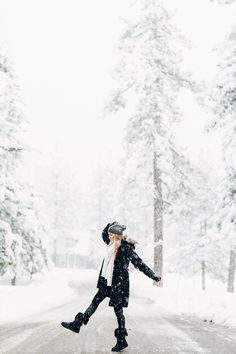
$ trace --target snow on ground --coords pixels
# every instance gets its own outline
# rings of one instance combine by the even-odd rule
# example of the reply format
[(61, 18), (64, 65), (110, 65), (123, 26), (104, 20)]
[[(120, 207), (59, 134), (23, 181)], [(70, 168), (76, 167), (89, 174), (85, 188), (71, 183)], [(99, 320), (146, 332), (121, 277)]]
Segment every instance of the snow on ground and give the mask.
[[(161, 288), (152, 285), (153, 281), (137, 270), (131, 268), (130, 275), (130, 288), (131, 296), (130, 301), (132, 304), (132, 296), (139, 296), (150, 299), (159, 306), (170, 312), (180, 315), (187, 314), (198, 316), (203, 320), (211, 321), (221, 324), (236, 327), (236, 308), (235, 306), (236, 294), (230, 294), (226, 292), (226, 285), (214, 280), (207, 279), (207, 290), (201, 291), (201, 279), (196, 276), (188, 278), (175, 274), (171, 274), (165, 275), (164, 279), (165, 287)], [(31, 314), (39, 313), (68, 302), (79, 294), (79, 289), (85, 285), (91, 287), (91, 297), (95, 294), (96, 288), (96, 283), (99, 270), (69, 269), (55, 268), (45, 275), (36, 277), (34, 280), (27, 284), (22, 284), (14, 286), (6, 285), (6, 279), (1, 278), (0, 283), (0, 323), (18, 319)]]
[(171, 274), (165, 275), (164, 280), (165, 286), (161, 288), (152, 285), (153, 282), (143, 279), (143, 274), (135, 271), (132, 275), (131, 294), (143, 296), (150, 299), (166, 309), (166, 310), (179, 315), (185, 314), (189, 314), (197, 316), (203, 320), (229, 326), (236, 327), (236, 309), (235, 305), (236, 299), (236, 294), (227, 293), (226, 289), (226, 285), (218, 281), (206, 278), (206, 290), (201, 290), (201, 278), (198, 276), (192, 276), (190, 279), (177, 274)]
[(35, 277), (33, 281), (27, 283), (22, 281), (19, 285), (13, 286), (9, 285), (9, 280), (5, 278), (0, 278), (0, 323), (19, 319), (28, 315), (40, 313), (49, 309), (67, 302), (71, 299), (77, 296), (78, 298), (78, 292), (72, 283), (78, 283), (82, 286), (84, 281), (86, 283), (94, 279), (94, 271), (88, 270), (64, 269), (54, 268), (49, 273)]

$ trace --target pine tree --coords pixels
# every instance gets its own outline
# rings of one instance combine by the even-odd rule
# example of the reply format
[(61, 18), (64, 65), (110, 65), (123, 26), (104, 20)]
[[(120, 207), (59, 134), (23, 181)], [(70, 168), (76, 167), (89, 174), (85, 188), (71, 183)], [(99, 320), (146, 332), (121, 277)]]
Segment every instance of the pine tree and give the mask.
[[(204, 168), (202, 164), (194, 165), (188, 161), (184, 155), (179, 154), (175, 154), (173, 162), (173, 173), (176, 177), (175, 181), (172, 185), (169, 198), (172, 202), (166, 221), (170, 229), (167, 233), (175, 232), (169, 236), (169, 242), (170, 246), (167, 249), (166, 256), (168, 261), (167, 268), (170, 271), (184, 273), (185, 275), (202, 274), (202, 289), (206, 288), (206, 273), (212, 276), (216, 272), (219, 276), (219, 266), (217, 265), (219, 249), (215, 246), (216, 236), (212, 231), (213, 227), (213, 219), (217, 197), (213, 182), (214, 178), (209, 177), (213, 174), (211, 169)], [(201, 154), (201, 160), (203, 159), (202, 152)]]
[(29, 223), (36, 217), (31, 186), (26, 181), (20, 180), (18, 173), (18, 169), (23, 162), (23, 152), (29, 148), (22, 144), (20, 137), (20, 133), (25, 126), (26, 120), (23, 114), (21, 101), (19, 97), (19, 88), (16, 84), (13, 69), (6, 57), (2, 55), (0, 57), (0, 80), (1, 84), (0, 93), (0, 165), (1, 172), (0, 181), (0, 213), (1, 229), (0, 240), (1, 246), (0, 261), (1, 267), (0, 271), (1, 275), (10, 272), (12, 285), (15, 285), (17, 277), (25, 275), (30, 276), (37, 271), (41, 271), (47, 265), (48, 257), (45, 244), (43, 244), (42, 237), (43, 232), (40, 233), (40, 222), (38, 218), (38, 226)]
[[(170, 163), (172, 152), (175, 147), (174, 139), (172, 133), (172, 123), (179, 119), (179, 112), (176, 103), (177, 92), (182, 87), (191, 87), (191, 84), (180, 70), (180, 54), (177, 48), (178, 32), (173, 26), (169, 15), (159, 1), (145, 2), (138, 19), (133, 23), (129, 24), (121, 39), (119, 48), (122, 56), (120, 65), (117, 70), (120, 85), (112, 98), (108, 107), (112, 111), (116, 111), (123, 107), (129, 115), (125, 138), (128, 150), (126, 168), (134, 162), (133, 176), (128, 177), (135, 185), (137, 204), (135, 204), (136, 212), (139, 205), (152, 205), (154, 240), (154, 269), (157, 274), (162, 275), (163, 241), (163, 213), (168, 204), (164, 183), (168, 181), (170, 174)], [(141, 194), (145, 187), (147, 193)], [(162, 282), (154, 285), (162, 286)]]
[(83, 220), (84, 216), (83, 214), (86, 210), (83, 204), (84, 195), (82, 189), (77, 180), (72, 178), (75, 171), (66, 160), (60, 146), (56, 145), (50, 158), (51, 172), (49, 178), (49, 184), (48, 193), (45, 193), (45, 199), (47, 203), (48, 209), (47, 211), (50, 216), (50, 225), (52, 232), (53, 243), (52, 247), (52, 254), (55, 264), (59, 253), (64, 253), (66, 248), (73, 247), (79, 237), (79, 230), (82, 230)]
[(21, 253), (22, 251), (22, 239), (16, 234), (12, 233), (11, 227), (8, 223), (1, 220), (0, 223), (0, 275), (4, 275), (6, 272), (10, 272), (11, 280), (11, 284), (15, 286), (17, 276), (22, 273)]
[(235, 186), (236, 180), (236, 162), (235, 158), (236, 140), (236, 123), (234, 118), (236, 109), (236, 63), (235, 59), (236, 47), (236, 30), (233, 29), (226, 44), (224, 44), (224, 51), (219, 68), (219, 74), (217, 78), (215, 101), (215, 109), (216, 117), (210, 126), (209, 131), (217, 130), (221, 136), (222, 142), (222, 166), (224, 169), (224, 174), (221, 181), (219, 190), (220, 194), (216, 210), (217, 217), (216, 222), (217, 228), (224, 240), (223, 251), (228, 253), (229, 257), (228, 278), (228, 291), (232, 292), (234, 288), (233, 284), (235, 276), (235, 256), (236, 244), (235, 240), (236, 224), (236, 190)]
[(81, 209), (81, 213), (83, 221), (83, 229), (90, 230), (89, 243), (91, 257), (90, 258), (90, 264), (94, 265), (98, 264), (104, 251), (100, 246), (101, 244), (101, 233), (106, 224), (115, 221), (125, 223), (126, 221), (123, 215), (119, 211), (119, 206), (118, 204), (120, 200), (119, 189), (119, 181), (123, 173), (122, 165), (121, 165), (109, 158), (110, 159), (104, 161), (93, 168), (92, 173), (92, 178), (89, 192), (84, 195), (83, 200), (83, 205)]

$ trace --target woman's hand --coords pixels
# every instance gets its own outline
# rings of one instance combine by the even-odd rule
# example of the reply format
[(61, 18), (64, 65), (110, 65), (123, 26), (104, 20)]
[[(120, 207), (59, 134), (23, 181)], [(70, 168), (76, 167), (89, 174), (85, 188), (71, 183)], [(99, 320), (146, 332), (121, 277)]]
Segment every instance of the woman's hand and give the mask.
[(161, 281), (161, 277), (159, 276), (155, 276), (151, 278), (157, 282)]
[(109, 234), (108, 230), (110, 226), (118, 222), (115, 221), (111, 223), (108, 223), (105, 227), (102, 232), (102, 237), (103, 241), (107, 244), (109, 244), (110, 240), (109, 238)]
[(108, 231), (108, 229), (113, 225), (118, 224), (118, 222), (116, 221), (111, 222), (113, 223), (108, 223), (104, 229), (107, 233)]

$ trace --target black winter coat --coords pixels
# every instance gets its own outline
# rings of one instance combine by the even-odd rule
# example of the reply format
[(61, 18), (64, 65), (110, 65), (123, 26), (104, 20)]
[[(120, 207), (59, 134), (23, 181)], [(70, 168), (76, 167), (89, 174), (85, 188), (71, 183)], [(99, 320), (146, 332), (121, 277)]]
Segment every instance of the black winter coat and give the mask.
[[(123, 307), (128, 307), (129, 297), (129, 271), (128, 273), (129, 262), (131, 261), (132, 264), (146, 275), (151, 278), (156, 275), (142, 260), (137, 254), (134, 250), (135, 248), (134, 243), (125, 240), (121, 240), (121, 244), (117, 252), (114, 264), (112, 280), (110, 296), (109, 306), (115, 306), (120, 305)], [(97, 288), (101, 289), (107, 286), (107, 280), (103, 277), (101, 275), (104, 260), (103, 260), (100, 271), (99, 276), (97, 283)], [(103, 229), (102, 236), (103, 240), (107, 245), (110, 242), (108, 232), (109, 224)]]

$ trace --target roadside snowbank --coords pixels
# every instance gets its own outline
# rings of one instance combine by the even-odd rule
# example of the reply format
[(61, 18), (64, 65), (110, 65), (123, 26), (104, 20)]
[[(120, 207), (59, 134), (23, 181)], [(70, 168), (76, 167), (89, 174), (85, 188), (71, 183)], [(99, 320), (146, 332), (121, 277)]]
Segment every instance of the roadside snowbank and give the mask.
[(136, 296), (142, 296), (150, 299), (168, 311), (179, 315), (184, 314), (189, 314), (197, 316), (203, 320), (228, 326), (236, 327), (236, 294), (226, 293), (226, 285), (211, 279), (207, 279), (207, 289), (203, 291), (201, 288), (201, 277), (195, 276), (188, 278), (175, 274), (169, 274), (165, 276), (164, 281), (165, 285), (163, 289), (152, 285), (153, 281), (146, 281), (141, 273), (135, 271), (132, 275), (132, 280), (131, 292)]
[(76, 284), (82, 285), (84, 281), (86, 284), (94, 279), (95, 275), (93, 270), (88, 270), (62, 269), (55, 268), (45, 275), (39, 276), (29, 283), (15, 286), (6, 285), (6, 279), (0, 277), (0, 323), (12, 321), (34, 314), (42, 312), (66, 302), (78, 295), (78, 290), (76, 290)]

